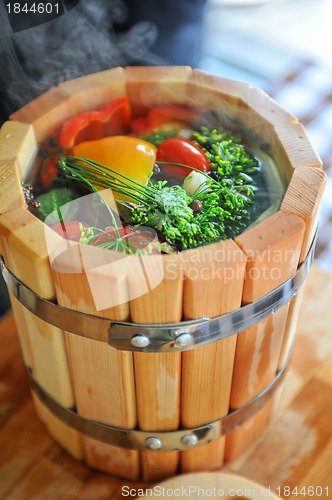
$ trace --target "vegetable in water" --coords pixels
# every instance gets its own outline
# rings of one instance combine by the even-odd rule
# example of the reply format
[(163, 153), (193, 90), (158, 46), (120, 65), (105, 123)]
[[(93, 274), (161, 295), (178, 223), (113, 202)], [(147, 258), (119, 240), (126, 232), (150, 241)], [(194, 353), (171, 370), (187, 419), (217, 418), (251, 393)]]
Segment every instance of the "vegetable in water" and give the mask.
[[(130, 253), (142, 252), (138, 239), (145, 242), (148, 253), (166, 246), (181, 250), (235, 236), (248, 224), (255, 187), (253, 176), (261, 169), (256, 159), (248, 153), (240, 138), (225, 130), (202, 127), (198, 130), (192, 128), (202, 115), (199, 111), (179, 106), (168, 105), (158, 106), (148, 111), (147, 115), (132, 119), (128, 98), (120, 98), (97, 111), (82, 113), (64, 123), (59, 136), (59, 146), (72, 152), (74, 156), (61, 156), (57, 166), (53, 158), (46, 164), (39, 177), (41, 186), (45, 190), (58, 175), (60, 185), (78, 185), (93, 192), (112, 189), (112, 196), (106, 191), (98, 195), (98, 203), (89, 209), (92, 214), (90, 219), (83, 216), (84, 223), (75, 221), (68, 229), (65, 237), (78, 239), (83, 242)], [(151, 245), (151, 237), (139, 226), (147, 226), (156, 230), (161, 239), (158, 247)], [(127, 229), (122, 229), (118, 211), (120, 206), (126, 206), (121, 215)], [(141, 137), (120, 135), (134, 129)], [(64, 231), (64, 219), (60, 218), (60, 226), (54, 230)], [(189, 135), (181, 136), (184, 127)], [(72, 220), (76, 214), (68, 214)], [(118, 203), (116, 207), (113, 195)]]
[(45, 189), (49, 189), (57, 178), (58, 176), (57, 164), (58, 162), (58, 157), (54, 157), (49, 159), (45, 162), (44, 163), (39, 173), (39, 179), (41, 186)]
[(160, 144), (157, 150), (157, 162), (163, 162), (162, 169), (169, 175), (174, 176), (183, 180), (188, 174), (188, 169), (176, 164), (181, 164), (192, 167), (194, 169), (204, 172), (208, 172), (210, 169), (210, 162), (202, 149), (191, 141), (180, 137), (174, 137), (166, 140)]
[(252, 176), (256, 174), (259, 170), (258, 162), (249, 153), (241, 142), (241, 137), (232, 135), (231, 133), (225, 130), (209, 129), (206, 127), (201, 127), (200, 131), (193, 132), (193, 141), (202, 148), (211, 165), (211, 171), (215, 171), (219, 177), (221, 184), (228, 186), (240, 191), (245, 191), (249, 197), (253, 195), (252, 185), (254, 184)]
[(48, 224), (54, 223), (57, 223), (58, 221), (63, 219), (68, 220), (74, 218), (75, 216), (71, 202), (79, 197), (79, 193), (70, 188), (57, 188), (59, 189), (54, 189), (47, 193), (43, 193), (36, 197), (39, 207), (34, 214), (43, 221), (48, 217)]
[[(88, 141), (79, 144), (73, 148), (74, 155), (81, 158), (88, 159), (103, 165), (105, 169), (98, 169), (89, 179), (91, 185), (97, 189), (107, 189), (108, 186), (114, 188), (118, 186), (109, 186), (107, 183), (107, 167), (120, 174), (126, 176), (126, 179), (132, 179), (142, 184), (146, 184), (154, 166), (156, 155), (156, 150), (155, 146), (139, 138), (124, 136), (114, 136), (92, 141)], [(115, 198), (125, 200), (132, 201), (134, 191), (128, 191), (124, 194), (121, 190), (114, 189)], [(135, 184), (131, 183), (132, 187)]]
[(188, 195), (192, 195), (204, 184), (202, 183), (206, 183), (206, 175), (200, 172), (196, 171), (192, 171), (184, 180), (182, 187), (184, 188)]
[(59, 134), (58, 142), (60, 147), (67, 149), (73, 148), (77, 144), (89, 140), (99, 139), (107, 136), (123, 134), (128, 131), (129, 124), (131, 117), (131, 109), (129, 101), (127, 97), (121, 97), (104, 106), (98, 111), (90, 111), (81, 113), (68, 120), (63, 124)]
[(130, 126), (133, 131), (139, 134), (146, 133), (157, 130), (163, 130), (168, 131), (174, 129), (181, 129), (190, 126), (200, 118), (200, 113), (196, 110), (193, 109), (175, 105), (162, 105), (151, 108), (148, 112), (146, 116), (135, 118), (130, 122)]

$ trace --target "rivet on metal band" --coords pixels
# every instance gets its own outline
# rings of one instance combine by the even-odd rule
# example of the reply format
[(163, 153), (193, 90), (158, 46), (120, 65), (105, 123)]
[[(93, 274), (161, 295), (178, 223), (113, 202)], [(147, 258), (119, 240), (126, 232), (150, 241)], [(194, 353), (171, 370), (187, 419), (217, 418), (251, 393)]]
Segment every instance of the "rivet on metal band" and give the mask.
[(3, 260), (0, 261), (3, 275), (9, 289), (21, 304), (41, 319), (58, 328), (83, 337), (105, 342), (118, 349), (142, 352), (176, 352), (185, 351), (229, 337), (257, 323), (279, 309), (295, 296), (306, 279), (314, 257), (315, 237), (306, 258), (292, 277), (259, 300), (216, 318), (202, 318), (198, 320), (166, 324), (137, 324), (111, 321), (100, 317), (65, 308), (42, 298), (36, 294), (14, 276), (6, 267)]
[(274, 380), (256, 396), (243, 406), (220, 419), (199, 427), (161, 432), (149, 432), (136, 429), (120, 429), (83, 417), (73, 410), (63, 406), (48, 394), (37, 382), (33, 377), (31, 372), (28, 368), (31, 389), (46, 407), (57, 417), (66, 424), (84, 435), (121, 448), (143, 451), (161, 452), (180, 451), (207, 444), (221, 437), (237, 427), (250, 418), (266, 404), (277, 391), (285, 377), (289, 363), (287, 362), (284, 368), (278, 372)]

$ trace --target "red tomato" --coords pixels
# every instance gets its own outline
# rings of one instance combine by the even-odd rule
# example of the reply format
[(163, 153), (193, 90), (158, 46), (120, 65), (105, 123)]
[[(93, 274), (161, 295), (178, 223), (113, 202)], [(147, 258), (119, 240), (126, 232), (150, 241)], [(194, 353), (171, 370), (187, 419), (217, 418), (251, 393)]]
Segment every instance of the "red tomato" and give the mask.
[(43, 188), (50, 188), (55, 180), (58, 176), (58, 171), (56, 167), (58, 162), (58, 158), (52, 158), (44, 165), (43, 165), (40, 171), (39, 176), (40, 182)]
[[(193, 143), (192, 141), (177, 137), (174, 138), (170, 138), (161, 143), (158, 148), (157, 151), (156, 161), (163, 162), (180, 163), (199, 170), (203, 172), (210, 172), (210, 162), (201, 148)], [(161, 168), (170, 175), (182, 178), (184, 178), (190, 173), (190, 169), (170, 164), (160, 164)]]
[(82, 224), (84, 229), (85, 229), (89, 226), (88, 225), (79, 221), (64, 221), (51, 226), (51, 230), (52, 229), (61, 236), (66, 239), (74, 241), (79, 241), (81, 236), (81, 233), (79, 224)]

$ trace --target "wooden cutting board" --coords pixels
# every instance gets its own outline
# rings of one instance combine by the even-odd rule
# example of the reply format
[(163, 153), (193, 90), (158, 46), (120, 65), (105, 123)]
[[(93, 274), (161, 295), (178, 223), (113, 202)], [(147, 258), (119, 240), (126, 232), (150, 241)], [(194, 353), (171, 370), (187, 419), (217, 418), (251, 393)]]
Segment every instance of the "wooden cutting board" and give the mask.
[[(304, 294), (294, 351), (284, 390), (280, 395), (280, 411), (274, 423), (257, 444), (239, 459), (223, 468), (222, 472), (230, 472), (242, 475), (289, 499), (332, 497), (332, 309), (331, 305), (332, 289), (332, 275), (315, 264), (310, 274)], [(39, 500), (78, 499), (83, 500), (124, 499), (122, 487), (133, 488), (132, 493), (141, 494), (139, 489), (152, 484), (133, 483), (95, 472), (72, 458), (49, 438), (43, 425), (37, 418), (32, 404), (27, 375), (21, 357), (13, 316), (9, 312), (0, 323), (1, 350), (0, 354), (0, 498), (8, 500)]]

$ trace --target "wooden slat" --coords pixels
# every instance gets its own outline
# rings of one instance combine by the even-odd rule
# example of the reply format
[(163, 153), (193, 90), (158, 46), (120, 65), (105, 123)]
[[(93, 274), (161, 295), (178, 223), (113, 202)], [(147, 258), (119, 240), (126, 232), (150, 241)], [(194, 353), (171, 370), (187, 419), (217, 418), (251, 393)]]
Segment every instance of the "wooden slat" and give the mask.
[[(116, 350), (104, 342), (88, 339), (66, 332), (65, 336), (78, 413), (86, 417), (118, 427), (131, 429), (137, 425), (132, 353)], [(53, 265), (53, 273), (58, 302), (63, 306), (115, 320), (125, 321), (129, 319), (129, 308), (126, 293), (126, 270), (121, 268), (121, 254), (83, 245), (77, 245), (81, 255), (73, 254), (77, 248), (73, 248), (59, 255)], [(85, 459), (90, 466), (121, 477), (134, 480), (139, 478), (139, 454), (135, 451), (121, 449), (103, 443), (91, 438), (83, 437)], [(113, 293), (108, 297), (113, 299), (112, 306), (106, 309), (99, 303), (109, 291)], [(112, 255), (116, 259), (114, 267), (111, 260)], [(116, 306), (116, 300), (121, 303)]]
[(286, 192), (281, 205), (281, 210), (287, 211), (295, 214), (301, 217), (305, 223), (305, 233), (299, 261), (303, 262), (309, 250), (318, 225), (318, 219), (322, 198), (326, 184), (327, 177), (326, 172), (320, 169), (312, 168), (303, 168), (299, 167), (294, 173)]
[[(181, 353), (134, 353), (135, 377), (138, 418), (139, 427), (143, 430), (152, 431), (159, 431), (176, 430), (180, 423), (180, 397)], [(136, 323), (168, 323), (181, 321), (182, 313), (183, 278), (178, 255), (164, 255), (160, 256), (149, 256), (141, 258), (141, 263), (150, 279), (152, 286), (150, 291), (132, 300), (130, 304), (131, 320)], [(179, 456), (178, 452), (156, 453), (146, 451), (141, 454), (143, 481), (156, 481), (175, 474), (178, 468)], [(137, 282), (134, 278), (141, 275), (137, 273), (132, 272), (129, 284), (130, 290), (135, 293)]]
[[(300, 254), (299, 263), (303, 262), (311, 246), (317, 227), (320, 207), (326, 183), (326, 174), (324, 170), (313, 168), (303, 168), (299, 167), (294, 173), (281, 205), (281, 209), (295, 214), (301, 217), (305, 223), (305, 231), (302, 248)], [(304, 290), (303, 286), (297, 296), (292, 300), (287, 320), (287, 324), (279, 361), (279, 368), (283, 367), (287, 361), (294, 341), (299, 312)]]
[(45, 239), (44, 224), (29, 212), (22, 208), (18, 208), (0, 216), (0, 233), (2, 249), (6, 265), (14, 275), (39, 295), (50, 300), (54, 299), (55, 295), (54, 285), (52, 280), (47, 247)]
[(199, 98), (198, 105), (222, 112), (232, 120), (237, 120), (242, 124), (259, 133), (264, 139), (266, 131), (273, 132), (273, 127), (269, 126), (275, 123), (294, 123), (298, 120), (291, 114), (285, 110), (274, 100), (263, 91), (247, 83), (217, 76), (211, 75), (200, 70), (194, 69), (192, 75), (188, 88), (195, 104)]
[(278, 166), (280, 172), (288, 179), (293, 169), (300, 167), (309, 167), (322, 168), (322, 162), (312, 145), (305, 130), (303, 125), (292, 115), (279, 106), (274, 100), (261, 90), (253, 87), (242, 99), (248, 105), (249, 109), (240, 106), (237, 115), (238, 119), (255, 131), (270, 144), (270, 152)]
[(25, 203), (22, 188), (20, 184), (20, 179), (17, 172), (14, 162), (0, 161), (0, 176), (1, 182), (0, 205), (0, 214), (4, 214), (19, 207), (23, 207)]
[[(228, 240), (211, 245), (202, 247), (182, 253), (185, 277), (183, 315), (186, 320), (204, 317), (215, 317), (239, 307), (241, 303), (242, 291), (246, 259), (243, 253), (233, 241)], [(182, 362), (181, 422), (183, 427), (193, 427), (208, 423), (222, 417), (228, 413), (230, 392), (236, 337), (232, 336), (227, 339), (182, 353)], [(181, 471), (185, 472), (220, 468), (223, 462), (224, 437), (203, 447), (186, 451), (181, 453)]]
[[(19, 208), (0, 216), (0, 226), (1, 244), (6, 265), (14, 275), (40, 296), (52, 300), (55, 296), (43, 223), (23, 208)], [(41, 320), (24, 308), (13, 298), (13, 308), (16, 315), (21, 338), (24, 358), (37, 381), (51, 396), (64, 405), (70, 407), (75, 406), (62, 331)], [(77, 433), (72, 441), (73, 431), (67, 427), (62, 426), (61, 442), (66, 442), (67, 449), (72, 452), (73, 456), (80, 456)], [(51, 435), (56, 439), (60, 436), (59, 429), (59, 422), (53, 417), (45, 415), (44, 421), (48, 428)]]
[(67, 95), (58, 87), (53, 87), (17, 111), (10, 115), (10, 119), (29, 124), (32, 124), (37, 142), (42, 142), (54, 133), (61, 124), (72, 115), (72, 113)]
[(23, 360), (26, 367), (32, 368), (33, 363), (33, 359), (30, 342), (29, 333), (28, 327), (25, 320), (25, 309), (20, 303), (13, 295), (9, 290), (9, 295), (11, 304), (11, 308), (15, 316), (16, 328), (19, 337)]
[(108, 70), (67, 81), (59, 84), (59, 88), (70, 98), (70, 108), (73, 115), (85, 111), (95, 110), (117, 98), (126, 95), (126, 77), (124, 68), (114, 68)]
[(275, 132), (282, 145), (291, 161), (293, 167), (296, 168), (303, 167), (322, 168), (322, 161), (313, 147), (308, 137), (308, 135), (302, 123), (288, 124), (282, 124), (276, 123), (275, 128)]
[(83, 452), (81, 436), (77, 431), (70, 427), (53, 415), (50, 411), (38, 398), (32, 390), (32, 395), (34, 406), (39, 418), (44, 424), (47, 430), (56, 442), (74, 458), (77, 460), (83, 460)]
[[(36, 152), (36, 144), (33, 127), (24, 123), (20, 123), (15, 121), (7, 121), (2, 126), (0, 132), (0, 140), (1, 144), (0, 151), (0, 165), (11, 165), (15, 164), (19, 178), (22, 179), (26, 174)], [(1, 197), (6, 194), (6, 187), (2, 188), (2, 174), (1, 176)], [(21, 187), (19, 181), (17, 186)], [(14, 186), (9, 190), (12, 191)]]
[[(34, 377), (50, 395), (65, 406), (70, 407), (74, 406), (73, 392), (69, 382), (70, 378), (63, 336), (62, 332), (49, 324), (39, 319), (22, 306), (18, 300), (10, 293), (11, 304), (14, 314), (22, 352), (25, 365), (31, 369)], [(40, 415), (46, 412), (46, 417), (41, 417), (45, 424), (50, 427), (50, 432), (56, 441), (66, 445), (66, 448), (72, 445), (75, 450), (74, 441), (78, 439), (78, 435), (75, 431), (71, 431), (71, 439), (68, 440), (67, 432), (70, 430), (54, 417), (51, 414), (46, 408), (39, 411), (40, 404), (35, 401)], [(79, 444), (73, 454), (76, 458), (81, 457), (81, 452)]]
[(178, 104), (185, 104), (187, 99), (187, 83), (192, 72), (191, 68), (187, 66), (175, 66), (171, 67), (165, 66), (159, 67), (128, 67), (125, 69), (127, 81), (127, 94), (132, 104), (134, 115), (142, 115), (150, 108), (156, 105), (165, 103)]
[[(296, 270), (301, 249), (304, 232), (304, 222), (298, 216), (280, 211), (258, 225), (240, 235), (235, 241), (247, 256), (248, 260), (244, 284), (242, 301), (244, 305), (253, 302), (269, 292), (293, 275)], [(238, 334), (234, 365), (230, 405), (231, 409), (240, 407), (253, 397), (275, 378), (288, 308), (287, 303), (279, 311)], [(259, 415), (255, 415), (250, 422), (233, 431), (226, 437), (226, 460), (233, 460), (249, 445), (248, 427), (253, 438), (263, 431)]]

